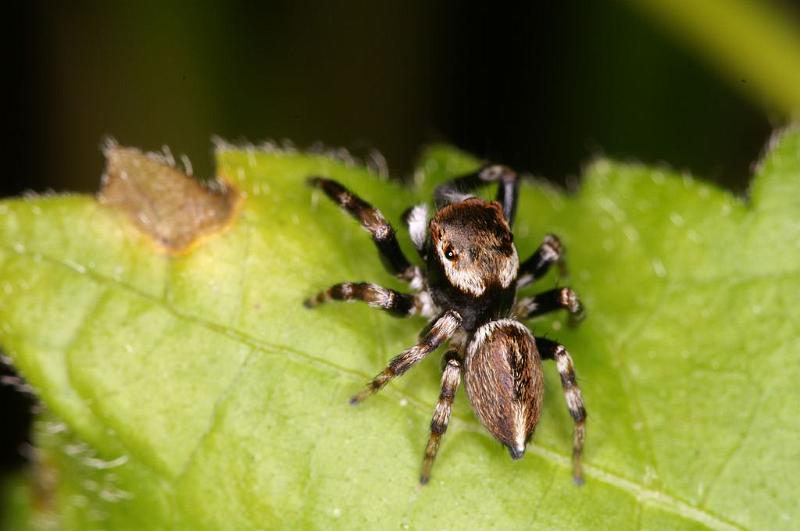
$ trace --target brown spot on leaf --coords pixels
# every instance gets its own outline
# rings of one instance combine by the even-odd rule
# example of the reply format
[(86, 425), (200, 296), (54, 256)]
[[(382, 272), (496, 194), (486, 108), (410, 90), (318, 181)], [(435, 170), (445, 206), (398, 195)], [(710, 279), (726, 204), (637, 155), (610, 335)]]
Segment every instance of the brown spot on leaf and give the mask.
[(35, 457), (32, 468), (31, 484), (31, 502), (36, 513), (55, 513), (57, 502), (57, 493), (59, 481), (59, 472), (57, 464), (53, 458), (49, 453), (38, 451)]
[(235, 216), (239, 200), (238, 193), (228, 184), (217, 179), (205, 185), (176, 168), (171, 158), (109, 143), (104, 150), (106, 158), (106, 170), (99, 195), (100, 202), (118, 209), (123, 212), (146, 234), (168, 253), (179, 253), (187, 250), (200, 238), (224, 229)]

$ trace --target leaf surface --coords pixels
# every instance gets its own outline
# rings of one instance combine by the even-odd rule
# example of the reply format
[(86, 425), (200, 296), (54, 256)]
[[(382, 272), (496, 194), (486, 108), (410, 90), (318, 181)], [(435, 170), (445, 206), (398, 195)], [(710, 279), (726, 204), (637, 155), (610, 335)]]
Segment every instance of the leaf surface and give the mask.
[(563, 316), (529, 322), (535, 333), (561, 341), (572, 354), (589, 415), (585, 459), (587, 484), (579, 489), (571, 483), (569, 461), (572, 425), (553, 365), (546, 362), (545, 410), (526, 458), (517, 462), (479, 426), (461, 389), (429, 486), (419, 487), (417, 479), (431, 415), (440, 387), (437, 354), (356, 409), (346, 401), (397, 352), (413, 344), (425, 320), (393, 318), (362, 305), (328, 305), (309, 312), (300, 302), (318, 290), (343, 280), (372, 281), (400, 290), (404, 286), (383, 271), (367, 235), (327, 199), (302, 184), (309, 174), (335, 178), (380, 208), (395, 225), (408, 255), (415, 256), (399, 220), (407, 206), (427, 199), (434, 184), (474, 168), (477, 161), (449, 148), (431, 148), (421, 161), (415, 190), (380, 180), (366, 170), (322, 156), (252, 150), (220, 149), (218, 174), (235, 188), (242, 201), (231, 223), (183, 253), (165, 253), (123, 212), (88, 196), (52, 196), (0, 202), (0, 343), (48, 408), (38, 425), (39, 471), (57, 478), (47, 489), (29, 487), (35, 524), (55, 520), (62, 528), (189, 529), (309, 527), (448, 529), (461, 528), (789, 528), (798, 524), (800, 365), (800, 130), (776, 136), (756, 172), (749, 200), (741, 200), (691, 177), (660, 168), (598, 160), (587, 168), (579, 191), (571, 196), (542, 183), (527, 183), (522, 190), (515, 239), (521, 257), (530, 255), (547, 232), (559, 234), (568, 249), (569, 278), (546, 277), (525, 294), (568, 283), (581, 295), (589, 315), (578, 329), (563, 327)]

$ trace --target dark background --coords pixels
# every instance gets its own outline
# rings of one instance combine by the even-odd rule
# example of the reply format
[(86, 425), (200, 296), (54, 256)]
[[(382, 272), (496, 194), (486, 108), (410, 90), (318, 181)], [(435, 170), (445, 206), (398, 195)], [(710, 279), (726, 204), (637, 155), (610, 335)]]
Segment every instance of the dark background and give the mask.
[[(29, 2), (6, 15), (6, 90), (10, 90), (4, 124), (8, 133), (0, 196), (16, 195), (28, 191), (95, 191), (104, 164), (98, 147), (106, 134), (125, 144), (155, 150), (167, 143), (175, 154), (188, 154), (199, 177), (213, 175), (210, 137), (215, 134), (234, 141), (290, 138), (301, 148), (319, 141), (364, 155), (376, 148), (386, 157), (391, 174), (400, 180), (409, 176), (421, 146), (434, 141), (449, 142), (478, 155), (560, 183), (576, 178), (584, 162), (598, 154), (685, 169), (743, 195), (746, 190), (751, 162), (757, 158), (773, 127), (782, 124), (781, 115), (770, 115), (747, 96), (747, 77), (736, 80), (722, 74), (696, 52), (627, 2), (557, 2), (471, 7), (456, 1), (351, 2), (342, 4), (285, 0), (253, 6), (245, 2), (196, 2), (182, 6), (164, 2)], [(0, 384), (0, 469), (7, 470), (21, 463), (20, 444), (27, 434), (29, 400)], [(796, 4), (777, 1), (788, 17), (798, 17)]]

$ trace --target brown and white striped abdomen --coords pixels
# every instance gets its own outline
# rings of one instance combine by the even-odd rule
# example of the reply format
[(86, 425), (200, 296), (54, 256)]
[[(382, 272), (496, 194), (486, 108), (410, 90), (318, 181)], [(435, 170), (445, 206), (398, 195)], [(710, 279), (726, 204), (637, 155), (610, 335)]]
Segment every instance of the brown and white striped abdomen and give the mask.
[(508, 318), (487, 323), (476, 330), (467, 347), (465, 362), (465, 385), (472, 407), (483, 424), (493, 436), (507, 446), (513, 458), (520, 458), (524, 454), (525, 446), (540, 417), (543, 392), (543, 376), (540, 357), (532, 334), (522, 323)]

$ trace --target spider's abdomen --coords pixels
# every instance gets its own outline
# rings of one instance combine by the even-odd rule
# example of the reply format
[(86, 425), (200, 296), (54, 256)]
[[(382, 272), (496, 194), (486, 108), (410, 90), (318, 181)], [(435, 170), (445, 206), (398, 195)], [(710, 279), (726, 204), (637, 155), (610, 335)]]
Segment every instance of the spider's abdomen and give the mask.
[(543, 392), (543, 377), (540, 357), (533, 337), (527, 328), (519, 322), (511, 319), (503, 319), (486, 323), (478, 329), (468, 343), (465, 364), (465, 385), (472, 407), (482, 423), (494, 437), (507, 446), (512, 457), (516, 459), (522, 457), (525, 447), (540, 417)]

